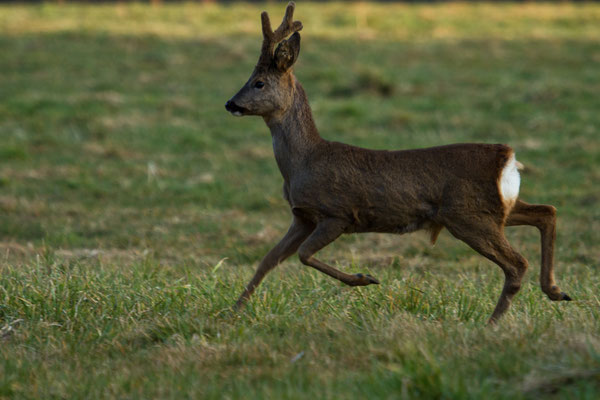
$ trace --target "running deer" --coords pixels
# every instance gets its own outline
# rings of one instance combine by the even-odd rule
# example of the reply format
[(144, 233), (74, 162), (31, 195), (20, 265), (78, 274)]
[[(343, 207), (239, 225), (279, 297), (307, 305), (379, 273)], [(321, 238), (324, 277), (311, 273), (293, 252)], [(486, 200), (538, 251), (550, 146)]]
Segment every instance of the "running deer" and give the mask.
[(293, 217), (289, 230), (281, 240), (261, 261), (255, 274), (237, 301), (235, 308), (241, 308), (268, 272), (297, 251), (301, 262), (351, 286), (364, 286), (380, 282), (368, 274), (347, 274), (315, 258), (314, 254), (345, 233), (377, 232), (401, 234), (422, 230), (429, 231), (432, 245), (443, 228), (501, 268), (505, 276), (505, 282), (498, 302), (488, 322), (494, 323), (507, 310), (513, 297), (519, 290), (528, 265), (527, 260), (511, 247), (504, 234), (504, 226), (529, 225), (537, 227), (541, 234), (541, 270), (540, 281), (543, 292), (553, 301), (572, 300), (555, 285), (553, 260), (556, 218), (556, 210), (553, 206), (528, 204), (518, 198), (520, 178), (513, 148), (500, 144), (456, 144), (430, 148), (398, 151), (382, 151), (365, 149), (323, 139), (317, 130), (305, 92), (291, 70), (299, 55), (301, 22), (292, 20), (295, 4), (290, 1), (280, 26), (273, 32), (267, 12), (261, 13), (263, 41), (259, 60), (249, 80), (226, 104), (226, 110), (236, 116), (261, 115), (271, 132), (275, 158), (284, 180), (283, 195), (290, 205)]

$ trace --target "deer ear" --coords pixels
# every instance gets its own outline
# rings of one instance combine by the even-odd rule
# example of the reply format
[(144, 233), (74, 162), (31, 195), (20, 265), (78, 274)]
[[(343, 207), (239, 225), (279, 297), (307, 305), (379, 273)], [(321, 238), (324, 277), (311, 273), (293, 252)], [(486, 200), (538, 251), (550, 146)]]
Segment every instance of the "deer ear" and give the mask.
[(300, 49), (300, 34), (296, 31), (289, 39), (285, 40), (280, 43), (275, 51), (274, 55), (274, 59), (277, 69), (283, 72), (287, 71), (296, 61), (298, 57)]

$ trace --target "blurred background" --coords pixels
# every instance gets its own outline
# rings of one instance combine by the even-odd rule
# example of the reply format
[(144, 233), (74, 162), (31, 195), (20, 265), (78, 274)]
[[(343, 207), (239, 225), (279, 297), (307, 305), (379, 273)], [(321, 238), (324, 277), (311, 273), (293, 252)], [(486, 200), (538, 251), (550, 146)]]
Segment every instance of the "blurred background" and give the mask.
[[(254, 3), (169, 3), (158, 7), (122, 2), (97, 5), (67, 2), (3, 5), (0, 10), (0, 251), (27, 258), (43, 245), (70, 256), (134, 257), (151, 252), (158, 258), (213, 263), (226, 256), (234, 262), (255, 262), (285, 230), (290, 216), (281, 194), (281, 179), (272, 155), (269, 132), (260, 118), (232, 118), (222, 107), (247, 79), (257, 59), (261, 41), (259, 14), (265, 8), (279, 21), (285, 2)], [(600, 6), (592, 3), (448, 3), (426, 4), (384, 3), (299, 3), (297, 18), (304, 22), (302, 49), (296, 72), (306, 89), (323, 137), (365, 147), (397, 149), (470, 141), (511, 143), (526, 166), (521, 193), (528, 201), (554, 203), (570, 221), (561, 230), (569, 247), (590, 240), (598, 221), (599, 121)]]

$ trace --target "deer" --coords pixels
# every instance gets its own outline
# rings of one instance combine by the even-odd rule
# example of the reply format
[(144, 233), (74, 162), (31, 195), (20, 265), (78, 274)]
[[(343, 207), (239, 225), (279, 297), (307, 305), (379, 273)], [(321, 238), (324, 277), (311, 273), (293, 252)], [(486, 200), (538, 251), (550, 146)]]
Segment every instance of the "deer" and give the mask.
[(345, 273), (315, 258), (315, 254), (344, 234), (372, 232), (402, 234), (426, 230), (433, 245), (443, 229), (501, 268), (505, 278), (501, 294), (488, 322), (493, 325), (507, 310), (519, 290), (529, 262), (511, 246), (504, 234), (504, 227), (524, 225), (537, 227), (541, 237), (541, 289), (551, 301), (571, 301), (570, 297), (556, 286), (554, 274), (554, 248), (556, 236), (556, 208), (550, 205), (529, 204), (519, 198), (521, 164), (516, 160), (514, 150), (507, 145), (466, 143), (397, 151), (372, 150), (323, 139), (317, 129), (305, 91), (293, 73), (293, 66), (299, 57), (301, 22), (292, 20), (296, 3), (289, 2), (282, 23), (273, 32), (268, 12), (261, 13), (263, 40), (259, 59), (248, 81), (225, 105), (226, 110), (235, 116), (261, 116), (270, 130), (275, 160), (283, 178), (283, 196), (291, 208), (292, 222), (286, 234), (265, 256), (234, 306), (233, 310), (240, 310), (269, 271), (297, 252), (301, 263), (351, 286), (364, 286), (381, 283), (371, 275)]

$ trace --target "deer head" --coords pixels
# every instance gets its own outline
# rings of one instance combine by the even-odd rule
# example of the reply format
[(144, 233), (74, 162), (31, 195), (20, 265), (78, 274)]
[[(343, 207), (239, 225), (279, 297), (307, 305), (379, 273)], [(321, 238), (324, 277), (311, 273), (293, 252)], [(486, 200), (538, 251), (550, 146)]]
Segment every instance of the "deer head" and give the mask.
[(302, 22), (292, 20), (295, 7), (295, 2), (289, 2), (282, 23), (275, 31), (272, 30), (270, 20), (267, 11), (261, 14), (263, 37), (262, 49), (259, 60), (252, 74), (244, 86), (225, 105), (227, 111), (236, 116), (251, 115), (258, 115), (267, 118), (285, 112), (292, 104), (294, 89), (294, 79), (291, 69), (298, 57), (300, 48), (300, 36), (298, 32), (302, 29)]

